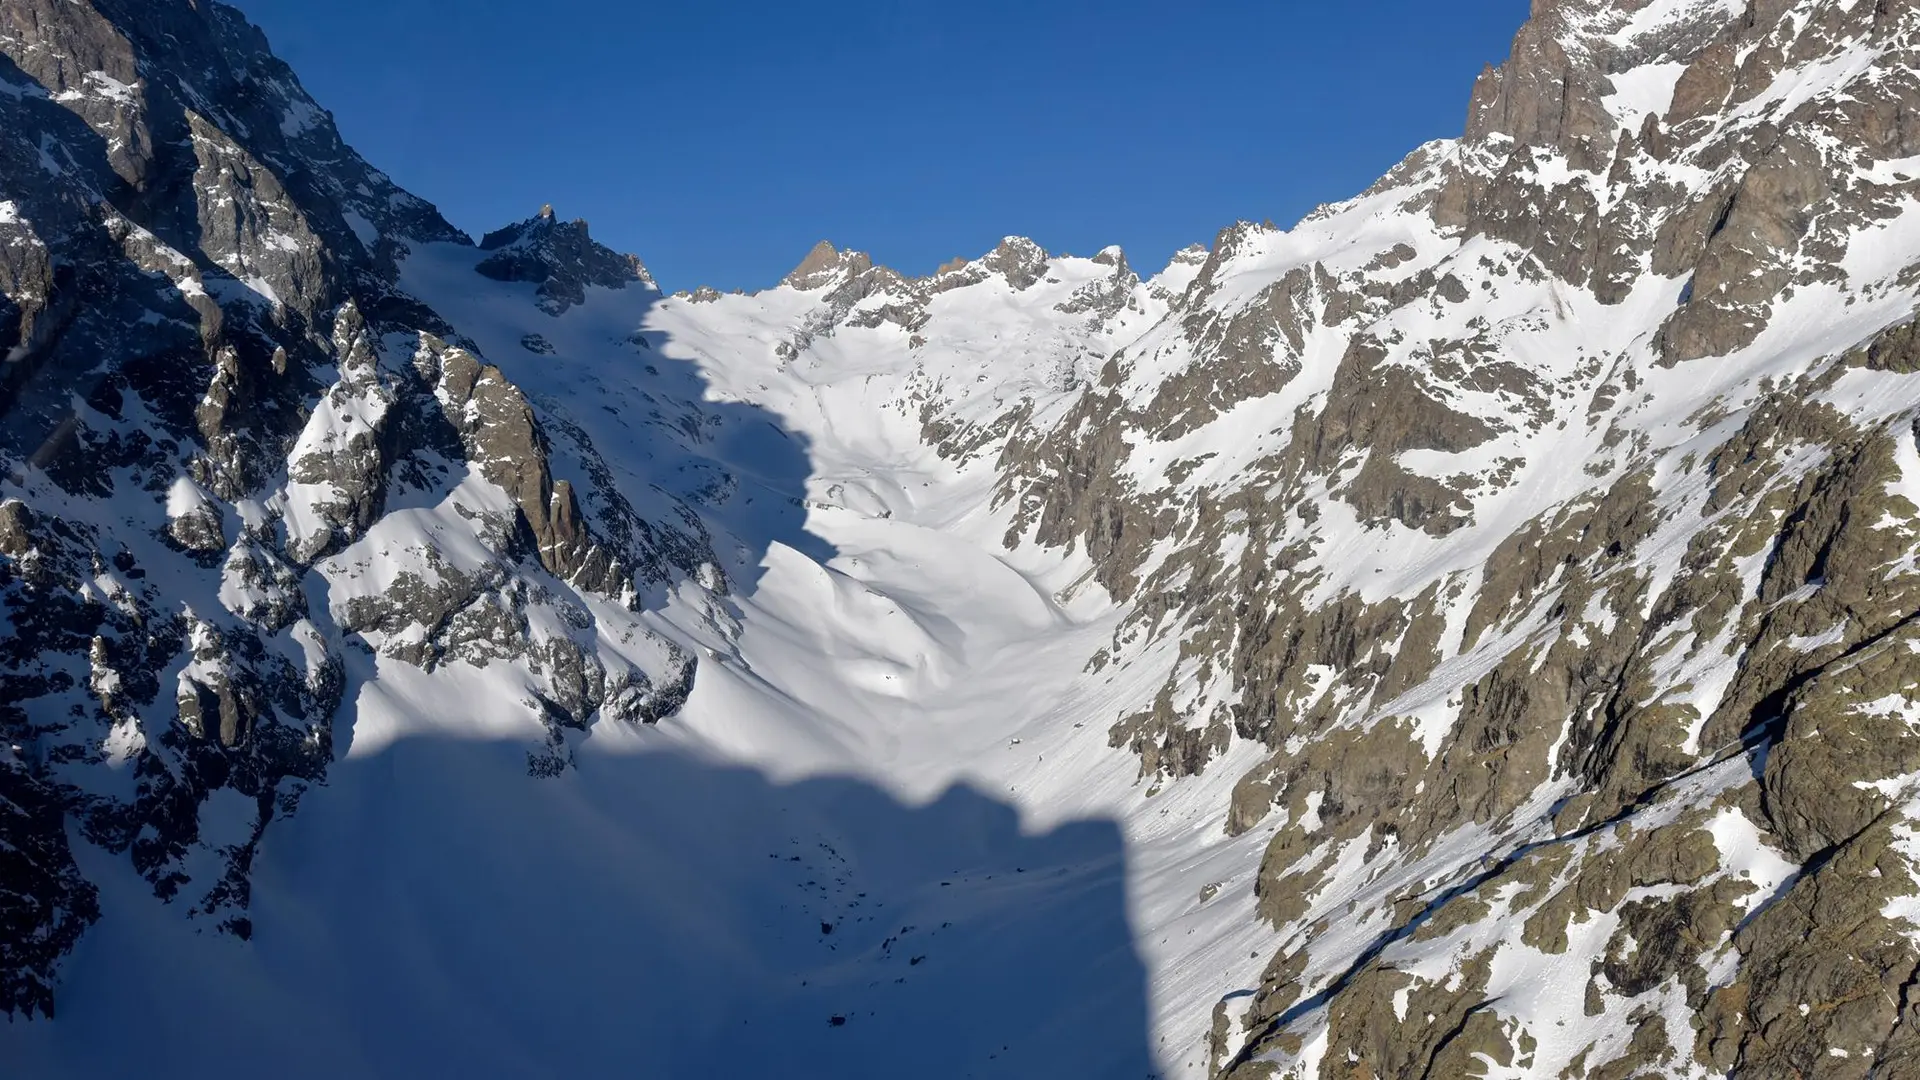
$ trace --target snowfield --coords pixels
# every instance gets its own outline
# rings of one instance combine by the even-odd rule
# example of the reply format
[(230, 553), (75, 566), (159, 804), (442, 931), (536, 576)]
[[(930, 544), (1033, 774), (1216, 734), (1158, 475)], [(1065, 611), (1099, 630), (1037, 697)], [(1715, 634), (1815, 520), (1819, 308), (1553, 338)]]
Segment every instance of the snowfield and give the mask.
[[(264, 841), (254, 867), (251, 941), (210, 938), (155, 903), (128, 867), (102, 857), (82, 867), (103, 889), (105, 915), (67, 969), (78, 993), (56, 1023), (6, 1031), (7, 1054), (35, 1075), (183, 1075), (206, 1066), (291, 1076), (530, 1075), (751, 1075), (803, 1060), (812, 1076), (1149, 1076), (1183, 1056), (1171, 1075), (1204, 1075), (1203, 1037), (1223, 979), (1253, 987), (1273, 935), (1243, 915), (1263, 834), (1224, 837), (1222, 783), (1188, 785), (1142, 800), (1137, 761), (1108, 747), (1110, 718), (1165, 677), (1152, 663), (1088, 673), (1119, 617), (1078, 556), (1002, 545), (1008, 514), (990, 510), (991, 462), (964, 469), (939, 458), (902, 402), (926, 379), (964, 380), (996, 354), (995, 318), (1018, 327), (1083, 283), (1072, 278), (1023, 298), (998, 281), (947, 295), (942, 320), (970, 336), (929, 345), (941, 367), (904, 366), (890, 326), (869, 349), (851, 332), (799, 363), (781, 362), (772, 348), (816, 299), (789, 289), (722, 300), (719, 312), (642, 289), (600, 290), (556, 320), (532, 306), (531, 289), (474, 275), (474, 250), (441, 244), (413, 255), (403, 278), (535, 400), (579, 425), (639, 503), (656, 479), (718, 464), (732, 477), (705, 512), (728, 531), (737, 593), (721, 603), (689, 582), (640, 617), (646, 627), (696, 651), (701, 671), (683, 711), (655, 728), (600, 723), (573, 744), (575, 768), (546, 781), (527, 778), (527, 749), (545, 736), (510, 665), (449, 665), (431, 673), (349, 649), (347, 726), (327, 781)], [(389, 588), (396, 575), (484, 564), (456, 507), (499, 507), (499, 491), (471, 474), (435, 505), (395, 506), (365, 537), (322, 563), (328, 609)], [(674, 395), (692, 395), (720, 421), (699, 433), (705, 461), (666, 458), (655, 425)], [(991, 411), (1017, 393), (1067, 393), (1038, 384), (981, 387)], [(338, 441), (353, 422), (320, 411), (309, 436)], [(184, 481), (170, 496), (176, 516), (200, 504)], [(288, 507), (289, 532), (305, 536), (314, 520)], [(1087, 347), (1063, 316), (1059, 349)], [(551, 356), (522, 347), (533, 333), (552, 343)]]

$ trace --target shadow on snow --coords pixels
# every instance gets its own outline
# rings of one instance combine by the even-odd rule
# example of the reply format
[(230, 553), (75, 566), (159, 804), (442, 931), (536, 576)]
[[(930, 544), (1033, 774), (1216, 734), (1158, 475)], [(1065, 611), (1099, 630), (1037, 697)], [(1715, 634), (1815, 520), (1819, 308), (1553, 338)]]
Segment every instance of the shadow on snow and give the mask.
[(89, 990), (69, 997), (59, 1021), (10, 1030), (8, 1057), (70, 1076), (382, 1076), (915, 1077), (1152, 1077), (1144, 972), (1127, 919), (1123, 838), (1112, 822), (1079, 822), (1025, 836), (1011, 808), (960, 787), (927, 806), (909, 806), (857, 779), (819, 779), (781, 786), (749, 770), (715, 767), (678, 754), (581, 753), (577, 770), (550, 782), (529, 781), (520, 744), (416, 740), (336, 764), (327, 787), (275, 828), (256, 863), (253, 942), (205, 936), (151, 902), (125, 865), (93, 851), (84, 857), (109, 910), (70, 961), (67, 982)]
[[(817, 779), (786, 785), (675, 753), (619, 754), (582, 749), (575, 770), (551, 781), (528, 778), (524, 743), (415, 739), (337, 762), (295, 815), (271, 823), (253, 866), (252, 940), (212, 935), (157, 899), (127, 861), (70, 836), (82, 869), (101, 889), (104, 913), (65, 965), (59, 1020), (0, 1025), (0, 1054), (20, 1075), (535, 1076), (749, 1077), (772, 1072), (811, 1077), (1152, 1077), (1146, 982), (1128, 919), (1125, 848), (1116, 824), (1085, 821), (1026, 836), (1012, 808), (966, 787), (914, 807), (861, 780)], [(592, 468), (583, 446), (631, 463), (613, 486), (642, 521), (695, 506), (742, 593), (754, 589), (767, 548), (780, 543), (823, 562), (833, 551), (804, 527), (810, 449), (773, 414), (746, 403), (709, 401), (698, 365), (662, 355), (671, 343), (651, 333), (620, 369), (571, 364), (564, 393), (542, 397), (539, 364), (509, 342), (482, 341), (484, 353), (584, 436), (556, 447), (558, 475)], [(0, 388), (8, 449), (95, 495), (106, 471), (149, 452), (74, 439), (73, 399), (114, 421), (123, 387), (147, 403), (161, 424), (186, 432), (207, 375), (199, 313), (164, 277), (135, 271), (116, 248), (99, 246), (96, 261), (64, 265), (60, 308)], [(73, 113), (42, 96), (13, 100), (15, 119), (62, 147), (87, 149), (84, 172), (109, 186), (105, 143)], [(222, 284), (226, 304), (266, 305), (201, 252), (195, 222), (145, 212), (148, 196), (109, 187), (109, 196)], [(46, 226), (88, 225), (88, 212), (50, 184), (0, 186)], [(203, 820), (244, 819), (220, 790), (202, 807)], [(114, 341), (125, 364), (102, 375), (92, 341)], [(0, 78), (20, 87), (33, 80), (3, 57)], [(272, 344), (246, 326), (232, 326), (233, 338)], [(5, 301), (0, 324), (21, 324), (21, 310)], [(559, 319), (592, 336), (604, 327)]]

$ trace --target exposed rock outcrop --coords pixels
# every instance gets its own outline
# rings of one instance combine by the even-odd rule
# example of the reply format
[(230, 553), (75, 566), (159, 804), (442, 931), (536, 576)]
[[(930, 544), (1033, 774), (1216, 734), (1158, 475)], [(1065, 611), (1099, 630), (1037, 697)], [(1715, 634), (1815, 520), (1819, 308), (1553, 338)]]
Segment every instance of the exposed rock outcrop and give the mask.
[[(607, 544), (596, 539), (596, 508), (627, 505), (593, 489), (608, 477), (554, 477), (541, 418), (524, 393), (471, 351), (443, 345), (454, 329), (400, 286), (401, 260), (420, 247), (472, 242), (342, 144), (332, 123), (238, 11), (208, 3), (9, 0), (0, 3), (0, 439), (8, 488), (0, 508), (0, 861), (1, 1011), (32, 1016), (56, 1011), (58, 963), (100, 913), (93, 886), (79, 872), (70, 837), (124, 860), (183, 917), (247, 937), (251, 863), (262, 835), (329, 771), (337, 712), (351, 697), (346, 650), (374, 650), (383, 662), (509, 664), (524, 672), (528, 700), (501, 703), (528, 715), (538, 760), (565, 762), (563, 728), (660, 721), (687, 698), (693, 658), (632, 622), (639, 591), (696, 572), (717, 586), (703, 534), (675, 517), (637, 544), (632, 509), (611, 516)], [(547, 215), (490, 237), (486, 271), (538, 284), (542, 305), (561, 313), (595, 287), (652, 289), (644, 269)], [(605, 603), (615, 648), (576, 627), (590, 603)], [(415, 592), (370, 570), (387, 553), (423, 584)], [(449, 492), (469, 470), (482, 492)], [(416, 532), (423, 507), (446, 515)]]
[(592, 240), (585, 221), (560, 222), (549, 205), (533, 218), (487, 234), (480, 243), (481, 250), (491, 253), (478, 266), (479, 273), (499, 281), (535, 283), (540, 308), (555, 317), (586, 300), (587, 288), (623, 289), (633, 285), (657, 291), (652, 277), (636, 257), (617, 253)]
[[(855, 477), (803, 494), (698, 455), (709, 441), (743, 437), (705, 386), (676, 386), (657, 322), (620, 328), (611, 343), (645, 380), (631, 399), (555, 401), (522, 364), (577, 373), (582, 312), (617, 293), (797, 381), (864, 351), (891, 361), (863, 401), (991, 499), (1008, 547), (1045, 546), (1066, 567), (1048, 616), (1076, 617), (1087, 590), (1105, 589), (1114, 632), (1084, 673), (1095, 742), (1134, 757), (1142, 798), (1168, 798), (1247, 864), (1229, 886), (1209, 860), (1200, 904), (1241, 921), (1194, 948), (1209, 966), (1253, 960), (1190, 1039), (1189, 1072), (1226, 1077), (1899, 1075), (1919, 1061), (1920, 725), (1920, 261), (1912, 250), (1920, 196), (1920, 8), (1908, 0), (1538, 0), (1506, 63), (1480, 77), (1462, 138), (1421, 147), (1371, 189), (1285, 230), (1243, 221), (1143, 281), (1116, 248), (1077, 260), (1018, 237), (917, 280), (823, 242), (767, 297), (656, 298), (645, 269), (547, 212), (472, 244), (356, 158), (240, 17), (214, 4), (0, 1), (0, 441), (12, 487), (1, 507), (0, 870), (22, 900), (0, 909), (0, 1008), (50, 1014), (61, 958), (99, 912), (72, 838), (118, 855), (189, 916), (246, 935), (250, 861), (264, 831), (327, 774), (337, 714), (365, 671), (473, 677), (530, 729), (528, 772), (564, 774), (580, 731), (604, 722), (657, 723), (688, 699), (696, 664), (642, 618), (667, 593), (728, 636), (726, 565), (709, 522), (860, 504)], [(551, 319), (484, 346), (405, 291), (405, 252), (453, 247), (461, 282), (531, 297)], [(103, 795), (75, 779), (100, 765), (126, 769), (130, 790)], [(793, 438), (759, 416), (745, 427), (784, 454)]]

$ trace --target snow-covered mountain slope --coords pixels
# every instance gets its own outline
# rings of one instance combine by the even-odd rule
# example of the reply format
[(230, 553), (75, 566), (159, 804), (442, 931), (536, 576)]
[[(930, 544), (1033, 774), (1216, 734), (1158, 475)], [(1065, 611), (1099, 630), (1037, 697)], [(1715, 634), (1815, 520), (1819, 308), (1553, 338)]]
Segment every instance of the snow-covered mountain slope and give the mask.
[(1423, 146), (1371, 190), (1288, 229), (1238, 224), (1143, 282), (1116, 248), (1074, 259), (1020, 239), (915, 280), (824, 244), (767, 292), (674, 294), (549, 210), (473, 243), (356, 158), (242, 19), (214, 4), (0, 1), (0, 347), (5, 347), (0, 807), (0, 1057), (29, 1075), (605, 1075), (1440, 1077), (1899, 1077), (1920, 1070), (1919, 686), (1920, 373), (1920, 6), (1908, 0), (1538, 0), (1507, 64), (1481, 77), (1462, 139)]

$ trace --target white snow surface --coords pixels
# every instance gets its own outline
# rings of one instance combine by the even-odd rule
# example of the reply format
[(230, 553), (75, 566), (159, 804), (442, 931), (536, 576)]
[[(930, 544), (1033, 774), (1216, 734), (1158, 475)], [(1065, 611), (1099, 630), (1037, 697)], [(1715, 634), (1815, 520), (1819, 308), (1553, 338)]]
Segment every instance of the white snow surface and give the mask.
[[(213, 936), (158, 902), (122, 862), (88, 848), (83, 869), (101, 886), (105, 915), (64, 968), (71, 993), (56, 1023), (12, 1027), (0, 1042), (27, 1075), (186, 1075), (196, 1064), (290, 1076), (581, 1076), (738, 1076), (805, 1061), (816, 1076), (1139, 1076), (1203, 1074), (1200, 1044), (1223, 981), (1254, 987), (1273, 935), (1244, 917), (1265, 833), (1225, 837), (1226, 787), (1259, 756), (1240, 746), (1207, 781), (1142, 800), (1135, 759), (1106, 745), (1111, 718), (1158, 686), (1171, 655), (1093, 677), (1084, 665), (1110, 637), (1120, 610), (1085, 578), (1084, 557), (1001, 545), (1006, 519), (987, 508), (992, 462), (961, 469), (926, 447), (907, 397), (932, 386), (984, 419), (1024, 395), (1065, 403), (1071, 396), (1056, 367), (1096, 366), (1112, 340), (1054, 307), (1111, 268), (1082, 259), (1056, 259), (1045, 283), (1018, 294), (999, 277), (939, 295), (927, 344), (909, 355), (900, 329), (842, 330), (788, 363), (773, 352), (819, 301), (788, 288), (701, 305), (640, 289), (600, 290), (558, 319), (534, 308), (530, 288), (480, 278), (475, 250), (444, 244), (414, 254), (402, 284), (431, 302), (535, 401), (585, 429), (635, 500), (690, 461), (664, 454), (653, 411), (690, 385), (716, 420), (700, 437), (738, 483), (706, 507), (736, 592), (722, 603), (693, 581), (672, 588), (631, 625), (694, 650), (701, 668), (691, 701), (657, 728), (602, 723), (571, 742), (576, 766), (555, 780), (527, 776), (527, 750), (544, 738), (516, 664), (450, 665), (431, 673), (347, 647), (348, 691), (328, 780), (271, 829), (254, 864), (251, 941)], [(324, 614), (436, 558), (463, 569), (486, 561), (455, 504), (484, 507), (502, 494), (470, 474), (434, 505), (392, 507), (366, 536), (319, 566)], [(366, 424), (358, 400), (318, 408), (293, 457), (336, 446)], [(319, 529), (306, 508), (332, 493), (289, 483), (283, 513), (294, 537)], [(982, 382), (984, 358), (1010, 348), (1057, 359)], [(174, 516), (202, 506), (207, 496), (183, 477), (166, 499)], [(542, 357), (520, 347), (536, 331), (557, 350)], [(622, 613), (595, 608), (602, 644)], [(232, 586), (207, 608), (250, 603)]]
[[(997, 276), (937, 295), (917, 346), (899, 326), (841, 327), (781, 351), (818, 318), (822, 296), (787, 288), (698, 302), (641, 289), (599, 290), (557, 319), (536, 308), (531, 287), (482, 279), (474, 249), (436, 244), (411, 255), (401, 284), (429, 302), (544, 411), (583, 430), (644, 516), (659, 492), (710, 475), (701, 506), (735, 589), (726, 598), (685, 580), (630, 615), (589, 601), (603, 657), (658, 633), (699, 656), (696, 690), (680, 714), (651, 729), (604, 723), (569, 739), (575, 767), (550, 780), (527, 777), (527, 750), (544, 737), (518, 664), (450, 665), (431, 674), (348, 647), (348, 702), (329, 779), (268, 831), (254, 866), (251, 941), (218, 938), (160, 904), (121, 861), (77, 844), (106, 911), (65, 969), (71, 994), (57, 1023), (8, 1029), (3, 1049), (31, 1075), (184, 1075), (208, 1061), (285, 1076), (393, 1076), (756, 1075), (795, 1061), (831, 1076), (1206, 1076), (1215, 1004), (1242, 1011), (1282, 935), (1252, 917), (1253, 875), (1284, 814), (1235, 839), (1224, 831), (1231, 786), (1269, 752), (1240, 739), (1199, 778), (1145, 790), (1134, 756), (1108, 747), (1112, 719), (1151, 700), (1175, 665), (1177, 642), (1161, 642), (1096, 673), (1086, 661), (1111, 643), (1125, 611), (1089, 581), (1085, 556), (1004, 543), (1009, 511), (991, 508), (992, 456), (956, 464), (924, 443), (917, 402), (936, 395), (950, 415), (985, 423), (1022, 400), (1056, 418), (1117, 347), (1136, 359), (1123, 392), (1140, 398), (1193, 357), (1162, 315), (1181, 266), (1135, 292), (1138, 310), (1096, 325), (1057, 306), (1110, 268), (1061, 257), (1024, 293)], [(1648, 385), (1620, 419), (1678, 459), (1729, 433), (1686, 426), (1701, 400), (1739, 401), (1761, 374), (1790, 375), (1895, 318), (1912, 297), (1889, 293), (1832, 317), (1832, 296), (1810, 288), (1780, 311), (1757, 346), (1708, 372), (1659, 370), (1645, 342), (1681, 285), (1651, 277), (1612, 309), (1561, 282), (1500, 282), (1473, 311), (1504, 330), (1507, 353), (1571, 386), (1552, 405), (1570, 415), (1586, 408), (1596, 355), (1616, 355)], [(1363, 527), (1340, 499), (1319, 502), (1323, 592), (1402, 597), (1446, 579), (1468, 609), (1480, 566), (1522, 522), (1608, 482), (1563, 463), (1606, 460), (1598, 428), (1540, 423), (1501, 440), (1522, 457), (1510, 482), (1477, 501), (1475, 525), (1443, 538)], [(1493, 263), (1511, 254), (1484, 241), (1453, 245), (1399, 205), (1419, 183), (1328, 209), (1291, 233), (1256, 233), (1216, 281), (1229, 309), (1301, 264), (1409, 244), (1421, 265)], [(1375, 919), (1341, 919), (1349, 904), (1456, 882), (1490, 850), (1554, 838), (1469, 828), (1409, 862), (1367, 860), (1361, 844), (1340, 845), (1308, 917), (1331, 924), (1313, 943), (1307, 984), (1321, 986), (1389, 928)], [(400, 506), (320, 569), (316, 613), (384, 588), (396, 572), (485, 563), (460, 507), (503, 507), (501, 491), (469, 474), (432, 505)], [(1287, 440), (1295, 409), (1325, 393), (1342, 345), (1338, 328), (1309, 336), (1295, 381), (1167, 444), (1143, 436), (1129, 465), (1144, 486), (1202, 449), (1219, 454), (1183, 483), (1217, 482)], [(1356, 722), (1409, 722), (1430, 754), (1446, 740), (1452, 693), (1516, 650), (1541, 647), (1551, 591), (1464, 650), (1456, 620), (1433, 678)], [(1560, 989), (1579, 981), (1560, 961), (1511, 944), (1499, 952), (1495, 986), (1530, 1029), (1567, 1027), (1538, 1053), (1542, 1064), (1623, 1038)], [(1640, 552), (1656, 581), (1673, 578), (1705, 493), (1699, 473), (1667, 466), (1658, 497), (1676, 523)], [(1726, 685), (1724, 653), (1675, 639), (1668, 685), (1705, 715)], [(1406, 970), (1438, 977), (1502, 924), (1490, 918), (1447, 940), (1385, 954)], [(1791, 870), (1731, 818), (1713, 825), (1736, 869), (1768, 891)], [(367, 422), (349, 400), (316, 410), (300, 449), (334, 447)], [(1856, 373), (1828, 392), (1854, 415), (1916, 405)], [(299, 537), (315, 527), (303, 508), (331, 494), (288, 485), (287, 526)], [(1403, 463), (1440, 475), (1492, 468), (1471, 454)], [(1416, 307), (1389, 316), (1410, 342), (1444, 332)], [(1556, 780), (1515, 821), (1544, 821), (1566, 786)], [(183, 478), (165, 499), (176, 517), (207, 498)], [(1738, 758), (1692, 785), (1709, 793), (1748, 767)], [(1467, 395), (1456, 406), (1499, 421), (1502, 403)], [(680, 401), (706, 417), (677, 444)], [(1325, 1034), (1310, 1027), (1298, 1064), (1311, 1065)], [(582, 466), (556, 443), (556, 475)]]

